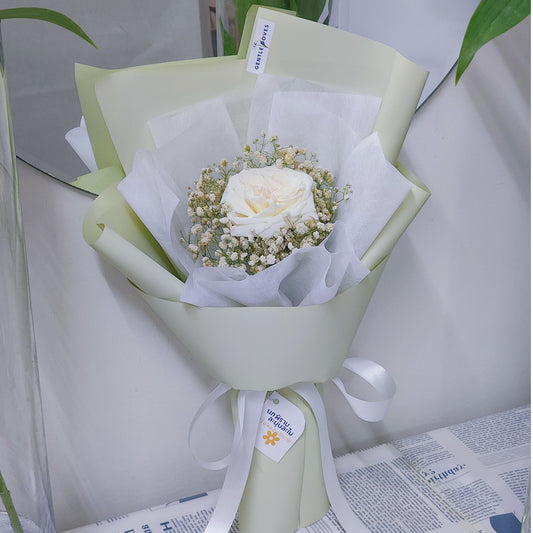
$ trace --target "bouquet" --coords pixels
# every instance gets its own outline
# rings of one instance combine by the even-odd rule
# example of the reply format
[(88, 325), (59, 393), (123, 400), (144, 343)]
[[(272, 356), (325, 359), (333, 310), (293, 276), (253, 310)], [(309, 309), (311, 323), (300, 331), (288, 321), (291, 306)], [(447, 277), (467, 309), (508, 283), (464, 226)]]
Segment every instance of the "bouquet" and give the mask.
[[(370, 298), (394, 244), (430, 194), (420, 181), (394, 162), (424, 83), (426, 74), (387, 47), (279, 12), (261, 8), (251, 10), (244, 33), (249, 43), (237, 57), (108, 71), (78, 67), (80, 97), (95, 155), (102, 169), (93, 180), (117, 181), (96, 198), (84, 222), (84, 238), (128, 277), (133, 286), (220, 384), (199, 411), (230, 390), (240, 391), (234, 397), (236, 423), (234, 443), (228, 458), (205, 467), (228, 467), (223, 489), (208, 530), (228, 530), (239, 506), (240, 531), (292, 531), (318, 520), (331, 506), (346, 531), (367, 530), (349, 509), (336, 480), (322, 401), (316, 385), (333, 379), (358, 414), (367, 420), (380, 420), (394, 392), (393, 382), (382, 368), (368, 360), (345, 359)], [(337, 375), (343, 365), (364, 378), (381, 393), (383, 400), (369, 404), (347, 394)], [(355, 47), (352, 57), (358, 69), (352, 78), (346, 74), (351, 59), (338, 60), (323, 71), (315, 69), (318, 57), (308, 45), (324, 35), (332, 58), (349, 45)], [(287, 489), (282, 495), (275, 488), (281, 484)]]

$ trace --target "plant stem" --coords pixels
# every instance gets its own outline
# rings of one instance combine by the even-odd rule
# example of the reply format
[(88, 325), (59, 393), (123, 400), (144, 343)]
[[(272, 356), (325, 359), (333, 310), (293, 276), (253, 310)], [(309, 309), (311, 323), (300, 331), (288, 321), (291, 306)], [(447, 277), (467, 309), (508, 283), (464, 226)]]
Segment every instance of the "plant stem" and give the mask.
[(11, 523), (12, 528), (15, 533), (24, 533), (18, 516), (15, 509), (9, 490), (8, 490), (1, 472), (0, 470), (0, 496), (2, 501)]

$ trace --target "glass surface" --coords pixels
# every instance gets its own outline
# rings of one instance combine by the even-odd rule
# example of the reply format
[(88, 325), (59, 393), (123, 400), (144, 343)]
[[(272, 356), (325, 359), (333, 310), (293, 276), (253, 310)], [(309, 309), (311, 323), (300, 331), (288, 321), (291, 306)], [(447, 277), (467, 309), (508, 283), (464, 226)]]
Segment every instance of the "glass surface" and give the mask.
[[(204, 57), (221, 54), (221, 36), (216, 34), (216, 28), (222, 23), (230, 33), (235, 31), (233, 0), (78, 0), (33, 0), (31, 5), (57, 10), (69, 16), (83, 28), (97, 45), (97, 49), (65, 30), (40, 21), (10, 20), (3, 30), (17, 156), (43, 171), (67, 183), (88, 172), (87, 168), (65, 140), (65, 133), (79, 125), (81, 114), (74, 78), (74, 66), (76, 62), (104, 68), (119, 68), (151, 63)], [(333, 0), (330, 19), (332, 25), (388, 44), (431, 72), (422, 99), (422, 103), (443, 80), (455, 63), (466, 26), (478, 0), (437, 0), (375, 0), (370, 3), (365, 0)], [(3, 0), (2, 7), (19, 7), (21, 0)]]
[(1, 490), (0, 509), (0, 532), (11, 531), (10, 521), (5, 513), (13, 504), (26, 533), (55, 533), (48, 473), (40, 394), (30, 301), (25, 250), (11, 132), (9, 105), (2, 59), (0, 36), (0, 471), (7, 490)]
[[(69, 183), (88, 171), (64, 139), (64, 133), (80, 124), (81, 112), (75, 85), (74, 64), (79, 63), (106, 68), (121, 68), (136, 65), (202, 57), (212, 53), (207, 0), (78, 0), (33, 0), (27, 4), (57, 10), (72, 18), (94, 41), (98, 49), (64, 29), (42, 21), (12, 19), (5, 22), (3, 32), (16, 151), (18, 157), (49, 174)], [(2, 8), (20, 7), (20, 0), (2, 0)]]

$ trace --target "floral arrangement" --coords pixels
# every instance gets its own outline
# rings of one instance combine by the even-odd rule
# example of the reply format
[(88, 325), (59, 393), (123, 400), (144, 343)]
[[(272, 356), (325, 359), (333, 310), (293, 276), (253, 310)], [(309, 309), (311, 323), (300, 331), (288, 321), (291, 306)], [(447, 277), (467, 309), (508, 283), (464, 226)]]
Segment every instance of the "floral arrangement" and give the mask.
[(339, 204), (349, 198), (350, 185), (345, 185), (342, 191), (337, 187), (331, 172), (318, 166), (314, 153), (308, 159), (304, 148), (290, 146), (282, 148), (276, 135), (268, 138), (263, 131), (260, 138), (253, 140), (253, 148), (248, 144), (244, 145), (242, 156), (238, 156), (232, 164), (223, 158), (219, 164), (204, 168), (200, 179), (195, 182), (195, 188), (188, 193), (188, 212), (192, 225), (187, 239), (182, 239), (192, 254), (194, 260), (201, 259), (204, 266), (232, 267), (241, 269), (252, 275), (283, 260), (295, 250), (308, 246), (317, 246), (331, 233)]
[[(348, 532), (365, 530), (349, 508), (337, 483), (321, 398), (314, 384), (333, 379), (349, 402), (353, 400), (336, 377), (342, 366), (366, 380), (382, 397), (375, 406), (353, 407), (364, 420), (380, 420), (396, 389), (391, 378), (375, 362), (348, 360), (346, 356), (393, 245), (428, 197), (427, 191), (386, 159), (375, 125), (383, 100), (374, 95), (336, 91), (318, 83), (295, 77), (261, 74), (249, 92), (235, 91), (156, 115), (147, 122), (155, 148), (135, 150), (129, 172), (116, 188), (104, 192), (95, 202), (84, 223), (86, 239), (124, 273), (148, 303), (219, 385), (210, 393), (194, 420), (216, 399), (232, 389), (238, 391), (235, 435), (223, 489), (206, 531), (229, 531), (238, 508), (240, 531), (291, 531), (320, 519), (330, 507)], [(289, 468), (278, 469), (254, 455), (259, 422), (269, 391), (280, 391), (306, 417), (305, 438), (293, 441), (300, 458)], [(273, 483), (288, 485), (295, 504), (281, 525), (267, 522), (257, 529), (257, 517), (263, 515), (265, 501), (272, 501)], [(183, 274), (184, 283), (139, 251), (154, 239), (173, 266)], [(136, 233), (131, 214), (150, 234), (149, 242)], [(317, 481), (304, 489), (300, 482), (306, 475)], [(275, 334), (265, 339), (265, 323)], [(210, 335), (203, 334), (208, 322)]]
[(321, 304), (362, 281), (372, 270), (362, 260), (363, 255), (412, 189), (412, 183), (386, 159), (377, 133), (372, 132), (380, 106), (380, 99), (372, 95), (343, 93), (298, 78), (262, 74), (249, 93), (233, 92), (154, 117), (148, 124), (156, 147), (152, 150), (138, 150), (134, 155), (131, 170), (118, 186), (118, 190), (182, 274), (185, 281), (180, 300), (201, 307), (254, 306), (293, 306)]
[[(206, 372), (219, 383), (198, 411), (192, 424), (213, 401), (232, 389), (236, 391), (235, 434), (230, 455), (209, 468), (224, 463), (228, 468), (219, 500), (206, 531), (229, 531), (238, 509), (240, 531), (292, 531), (318, 520), (331, 507), (347, 532), (366, 530), (344, 499), (335, 472), (322, 400), (315, 384), (333, 380), (361, 418), (371, 421), (380, 420), (395, 391), (393, 381), (378, 364), (346, 356), (393, 246), (429, 196), (427, 189), (407, 171), (394, 163), (427, 74), (377, 43), (357, 39), (354, 48), (348, 34), (258, 7), (249, 43), (253, 52), (254, 32), (275, 28), (275, 39), (282, 43), (284, 34), (296, 43), (309, 30), (345, 40), (357, 53), (357, 69), (335, 63), (329, 73), (316, 67), (308, 48), (269, 47), (269, 64), (279, 64), (277, 74), (262, 73), (248, 78), (244, 56), (194, 65), (172, 65), (112, 72), (93, 84), (106, 131), (127, 176), (99, 196), (84, 219), (85, 239), (125, 275), (156, 314), (167, 324)], [(303, 437), (295, 440), (292, 454), (277, 461), (254, 453), (256, 439), (265, 444), (258, 430), (268, 391), (279, 391), (305, 419)], [(378, 402), (354, 402), (336, 377), (342, 367), (358, 375), (378, 391)], [(349, 69), (358, 81), (335, 85), (332, 80), (344, 80)], [(194, 98), (181, 82), (203, 89)], [(84, 112), (90, 132), (99, 122)], [(395, 112), (399, 94), (405, 114)], [(336, 39), (331, 52), (344, 49)], [(265, 325), (276, 334), (265, 336)], [(283, 496), (275, 488), (286, 486)]]

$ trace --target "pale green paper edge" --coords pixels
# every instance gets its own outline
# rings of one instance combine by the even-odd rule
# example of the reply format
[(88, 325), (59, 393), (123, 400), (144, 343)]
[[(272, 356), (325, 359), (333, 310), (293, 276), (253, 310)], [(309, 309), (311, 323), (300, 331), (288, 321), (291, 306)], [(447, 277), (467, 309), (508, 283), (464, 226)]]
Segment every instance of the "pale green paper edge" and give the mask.
[(75, 78), (81, 107), (83, 116), (84, 116), (91, 144), (98, 168), (103, 169), (107, 167), (120, 166), (120, 161), (117, 155), (97, 101), (94, 89), (95, 84), (98, 79), (107, 75), (109, 70), (79, 64), (75, 64)]
[[(382, 101), (375, 128), (378, 133), (386, 158), (392, 162), (396, 161), (427, 77), (427, 72), (406, 59), (393, 49), (383, 44), (327, 26), (260, 7), (257, 11), (257, 18), (268, 19), (275, 24), (265, 69), (265, 73), (297, 77), (313, 81), (338, 90), (380, 96)], [(235, 57), (233, 61), (222, 63), (167, 64), (151, 70), (129, 69), (111, 73), (96, 82), (95, 92), (122, 165), (126, 173), (131, 170), (135, 152), (141, 148), (150, 150), (154, 147), (147, 123), (150, 119), (226, 92), (253, 88), (257, 75), (246, 71), (247, 60)]]
[(82, 176), (69, 184), (73, 186), (96, 195), (100, 194), (111, 185), (117, 185), (125, 176), (123, 169), (120, 165), (113, 165)]
[[(99, 253), (119, 269), (139, 290), (144, 299), (174, 332), (212, 377), (237, 389), (262, 390), (273, 390), (288, 386), (299, 381), (324, 382), (335, 376), (347, 353), (370, 298), (394, 245), (429, 196), (429, 191), (404, 169), (399, 168), (413, 184), (411, 191), (364, 256), (363, 261), (372, 272), (363, 282), (322, 305), (284, 308), (255, 307), (199, 308), (179, 301), (182, 284), (164, 253), (115, 188), (111, 187), (95, 200), (84, 221), (84, 237)], [(266, 344), (255, 342), (264, 334), (265, 324), (277, 331), (277, 335)], [(246, 327), (236, 339), (234, 334), (235, 324), (247, 323)], [(318, 339), (309, 339), (309, 330), (319, 332)], [(206, 323), (210, 326), (210, 336), (202, 335)], [(285, 357), (288, 350), (295, 353), (289, 358)], [(278, 372), (279, 365), (283, 365), (284, 374)], [(324, 358), (323, 353), (330, 353), (329, 358)]]
[[(99, 170), (81, 177), (72, 184), (79, 188), (95, 194), (100, 194), (108, 186), (116, 183), (119, 173), (124, 174), (120, 161), (113, 143), (96, 96), (95, 88), (98, 81), (113, 73), (123, 70), (133, 71), (138, 70), (156, 70), (173, 66), (177, 66), (181, 68), (189, 68), (197, 64), (208, 65), (215, 63), (225, 64), (236, 59), (244, 57), (246, 50), (242, 47), (237, 56), (229, 57), (220, 57), (185, 60), (159, 64), (152, 64), (124, 69), (106, 69), (80, 64), (75, 64), (75, 77), (82, 113), (85, 118), (91, 144)], [(243, 32), (243, 41), (248, 43), (252, 31), (254, 14), (257, 10), (257, 6), (253, 6), (249, 12)], [(107, 167), (112, 167), (108, 175)]]
[(428, 75), (427, 71), (408, 60), (391, 47), (352, 33), (304, 19), (290, 17), (263, 7), (258, 7), (256, 19), (272, 20), (275, 26), (265, 70), (268, 74), (293, 76), (314, 81), (340, 91), (381, 96), (382, 102), (375, 129), (378, 133), (386, 158), (392, 162), (396, 161)]
[(150, 119), (217, 96), (222, 93), (253, 88), (254, 76), (245, 73), (245, 60), (237, 58), (223, 62), (199, 63), (170, 66), (151, 71), (148, 76), (144, 70), (125, 70), (102, 78), (96, 85), (96, 93), (99, 104), (105, 118), (107, 127), (121, 163), (126, 173), (131, 171), (135, 154), (140, 149), (152, 150), (155, 148), (148, 125)]
[[(84, 218), (82, 227), (84, 239), (90, 244), (100, 249), (100, 253), (131, 281), (157, 297), (175, 298), (179, 299), (181, 283), (179, 278), (184, 279), (184, 275), (176, 271), (163, 250), (118, 191), (115, 186), (110, 186), (94, 200)], [(115, 236), (109, 239), (108, 235)]]
[[(305, 416), (305, 431), (278, 464), (256, 449), (253, 458), (249, 476), (239, 510), (239, 527), (241, 532), (268, 533), (286, 531), (295, 531), (300, 528), (305, 527), (319, 520), (328, 512), (330, 505), (323, 478), (318, 427), (313, 413), (308, 405), (300, 396), (290, 389), (282, 389), (278, 392), (299, 408)], [(264, 512), (265, 507), (269, 509), (276, 509), (276, 512)], [(234, 397), (231, 404), (235, 411)]]
[(272, 20), (276, 24), (265, 72), (272, 74), (295, 76), (315, 81), (338, 90), (371, 94), (382, 97), (383, 102), (375, 125), (386, 157), (391, 163), (396, 161), (428, 73), (417, 66), (386, 45), (343, 31), (299, 18), (283, 12), (256, 6), (249, 14), (241, 47), (238, 56), (182, 61), (114, 70), (107, 70), (81, 65), (76, 65), (76, 76), (82, 108), (99, 168), (120, 164), (126, 173), (130, 170), (135, 152), (140, 148), (153, 149), (153, 144), (146, 120), (227, 91), (251, 88), (257, 75), (246, 72), (248, 50), (244, 43), (249, 42), (253, 31), (254, 17)]
[(100, 80), (104, 79), (113, 73), (124, 71), (148, 71), (175, 66), (182, 68), (189, 68), (197, 63), (207, 65), (214, 62), (225, 63), (236, 59), (232, 56), (226, 58), (205, 58), (194, 60), (178, 61), (170, 63), (138, 66), (125, 69), (106, 69), (80, 64), (75, 64), (75, 77), (82, 113), (85, 118), (89, 137), (99, 171), (108, 167), (121, 167), (121, 163), (114, 145), (100, 106), (96, 96), (96, 86)]

